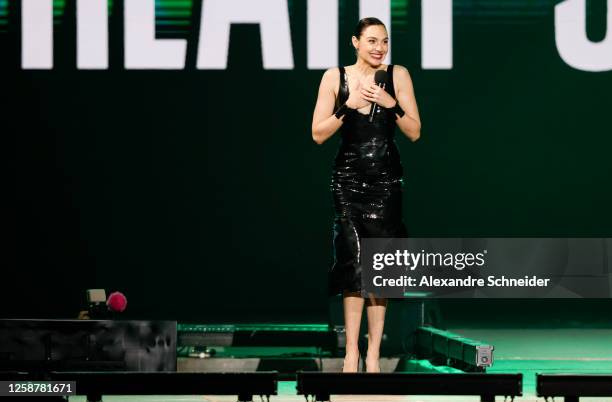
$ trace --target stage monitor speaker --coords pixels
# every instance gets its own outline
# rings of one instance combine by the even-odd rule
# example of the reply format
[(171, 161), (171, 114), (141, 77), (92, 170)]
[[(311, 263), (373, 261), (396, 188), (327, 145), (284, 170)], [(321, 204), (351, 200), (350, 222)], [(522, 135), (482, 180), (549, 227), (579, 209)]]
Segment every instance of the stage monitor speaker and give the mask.
[(94, 370), (145, 371), (176, 371), (176, 321), (136, 321), (88, 320), (46, 320), (2, 319), (0, 323), (0, 370), (9, 370), (33, 372)]

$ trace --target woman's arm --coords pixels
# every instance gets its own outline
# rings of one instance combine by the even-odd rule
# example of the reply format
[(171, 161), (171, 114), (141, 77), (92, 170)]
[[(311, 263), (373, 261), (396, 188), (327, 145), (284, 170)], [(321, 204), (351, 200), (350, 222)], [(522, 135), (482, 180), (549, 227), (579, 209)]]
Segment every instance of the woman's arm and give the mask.
[(398, 117), (396, 122), (401, 131), (412, 141), (416, 141), (420, 137), (421, 123), (414, 93), (413, 84), (408, 70), (404, 66), (396, 65), (393, 70), (396, 93), (396, 97), (399, 105), (405, 113), (403, 117)]
[(312, 127), (312, 138), (317, 144), (321, 144), (331, 137), (340, 127), (343, 123), (344, 115), (339, 120), (334, 114), (335, 99), (334, 86), (339, 86), (339, 72), (337, 68), (333, 68), (327, 70), (323, 75), (319, 88), (317, 100), (313, 114)]

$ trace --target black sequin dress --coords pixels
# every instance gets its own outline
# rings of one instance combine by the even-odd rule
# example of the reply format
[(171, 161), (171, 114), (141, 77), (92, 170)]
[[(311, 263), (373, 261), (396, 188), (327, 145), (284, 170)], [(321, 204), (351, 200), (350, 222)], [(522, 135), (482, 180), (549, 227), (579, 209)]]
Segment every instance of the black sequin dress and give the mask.
[[(334, 262), (329, 272), (329, 295), (336, 295), (345, 291), (361, 291), (361, 266), (359, 254), (361, 239), (369, 237), (406, 237), (406, 231), (402, 218), (402, 168), (398, 151), (394, 139), (396, 123), (392, 113), (380, 107), (371, 124), (368, 120), (368, 115), (355, 110), (345, 115), (341, 129), (341, 143), (334, 164), (331, 186), (333, 196), (335, 213), (333, 236)], [(348, 99), (349, 91), (345, 69), (340, 66), (340, 86), (336, 104), (341, 105)], [(387, 67), (387, 80), (385, 90), (395, 98), (393, 82), (393, 64)]]

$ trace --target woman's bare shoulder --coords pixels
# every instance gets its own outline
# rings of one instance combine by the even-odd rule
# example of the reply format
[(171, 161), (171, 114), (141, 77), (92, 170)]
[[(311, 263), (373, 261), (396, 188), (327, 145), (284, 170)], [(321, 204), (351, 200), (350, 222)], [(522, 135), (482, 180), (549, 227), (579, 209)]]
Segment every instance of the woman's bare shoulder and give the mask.
[(326, 70), (323, 74), (321, 81), (321, 86), (327, 88), (335, 93), (337, 88), (339, 84), (339, 67), (334, 67)]
[(336, 83), (339, 79), (339, 69), (338, 67), (334, 67), (328, 69), (324, 72), (322, 77), (322, 81), (334, 81), (335, 79)]
[(396, 64), (394, 64), (393, 67), (393, 72), (394, 78), (398, 77), (401, 79), (410, 79), (410, 74), (408, 70), (405, 66)]

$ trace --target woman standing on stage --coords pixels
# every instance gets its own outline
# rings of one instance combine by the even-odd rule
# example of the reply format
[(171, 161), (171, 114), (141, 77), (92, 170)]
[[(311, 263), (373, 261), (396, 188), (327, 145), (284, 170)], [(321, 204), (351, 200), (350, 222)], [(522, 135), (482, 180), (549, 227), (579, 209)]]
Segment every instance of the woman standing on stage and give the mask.
[[(383, 61), (388, 51), (388, 33), (383, 23), (375, 18), (363, 18), (357, 25), (352, 41), (357, 57), (354, 65), (326, 70), (322, 78), (312, 121), (312, 137), (317, 144), (322, 144), (340, 128), (342, 141), (334, 163), (331, 186), (335, 211), (333, 244), (334, 248), (334, 262), (329, 273), (329, 295), (343, 294), (346, 340), (346, 350), (343, 372), (357, 372), (359, 361), (358, 338), (363, 306), (367, 304), (368, 332), (368, 347), (366, 361), (366, 372), (379, 372), (379, 354), (387, 302), (383, 299), (370, 296), (365, 299), (361, 291), (361, 267), (359, 256), (361, 237), (407, 237), (402, 218), (402, 169), (398, 151), (393, 138), (396, 126), (413, 142), (420, 137), (421, 124), (411, 79), (406, 68), (398, 65), (384, 65)], [(374, 74), (379, 70), (387, 71), (387, 79), (383, 89), (374, 83)], [(371, 123), (369, 117), (370, 109), (373, 103), (380, 105)]]

